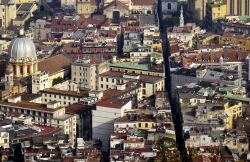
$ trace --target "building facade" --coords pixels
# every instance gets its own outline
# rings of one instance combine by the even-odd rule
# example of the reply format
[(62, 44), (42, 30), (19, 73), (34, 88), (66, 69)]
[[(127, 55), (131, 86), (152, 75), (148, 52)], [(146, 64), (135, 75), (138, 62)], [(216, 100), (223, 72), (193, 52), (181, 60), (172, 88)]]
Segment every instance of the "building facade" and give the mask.
[(24, 36), (24, 30), (20, 30), (19, 36), (16, 38), (15, 38), (12, 40), (8, 50), (9, 57), (8, 64), (14, 73), (14, 77), (18, 78), (22, 77), (26, 77), (36, 73), (38, 70), (38, 63), (37, 65), (38, 60), (37, 59), (36, 48), (32, 40)]
[(92, 118), (93, 138), (94, 139), (101, 139), (103, 148), (103, 150), (107, 151), (109, 147), (109, 138), (114, 129), (114, 121), (116, 118), (124, 116), (126, 113), (126, 111), (131, 110), (132, 104), (131, 106), (131, 101), (127, 101), (119, 100), (116, 101), (114, 100), (110, 101), (101, 101), (96, 104), (96, 110), (93, 110)]
[(11, 25), (13, 20), (16, 18), (17, 11), (16, 10), (16, 5), (15, 0), (6, 0), (8, 1), (4, 0), (6, 1), (0, 1), (0, 27), (6, 28), (7, 27)]
[(227, 4), (227, 15), (231, 15), (246, 16), (250, 16), (250, 0), (226, 0)]
[(242, 104), (241, 102), (237, 103), (231, 102), (229, 102), (224, 105), (224, 112), (226, 115), (226, 116), (224, 120), (225, 124), (225, 128), (228, 129), (233, 129), (234, 127), (234, 120), (239, 117), (242, 116), (243, 109), (242, 108)]
[(60, 103), (56, 102), (51, 102), (47, 104), (41, 104), (21, 101), (21, 96), (16, 97), (10, 98), (9, 97), (8, 102), (0, 102), (0, 107), (1, 111), (6, 112), (16, 112), (20, 113), (24, 115), (32, 116), (34, 124), (51, 126), (61, 128), (62, 133), (68, 135), (70, 141), (73, 145), (76, 137), (76, 116), (74, 115), (70, 115), (65, 113), (65, 108), (60, 106)]
[(71, 66), (71, 77), (72, 81), (76, 83), (81, 88), (85, 88), (91, 90), (97, 90), (98, 88), (98, 75), (109, 70), (109, 66), (107, 61), (94, 62), (89, 59), (83, 59), (81, 60), (76, 60)]

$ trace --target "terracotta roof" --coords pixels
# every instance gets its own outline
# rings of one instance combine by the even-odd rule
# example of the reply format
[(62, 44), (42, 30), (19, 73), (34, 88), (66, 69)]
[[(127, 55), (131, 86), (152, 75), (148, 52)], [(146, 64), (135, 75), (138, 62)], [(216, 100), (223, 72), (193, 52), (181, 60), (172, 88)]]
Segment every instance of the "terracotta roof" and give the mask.
[(132, 4), (134, 5), (143, 6), (150, 6), (155, 4), (157, 2), (154, 0), (132, 0)]
[(128, 5), (127, 5), (124, 3), (118, 0), (115, 0), (111, 2), (104, 7), (104, 10), (110, 7), (111, 6), (115, 5), (117, 8), (126, 9), (128, 10), (129, 9)]
[(53, 74), (66, 69), (70, 68), (71, 62), (72, 61), (70, 57), (68, 55), (64, 54), (58, 54), (60, 55), (53, 56), (41, 61), (38, 63), (38, 67), (39, 71), (45, 71), (49, 73), (49, 75), (53, 75)]
[(75, 103), (71, 105), (66, 108), (66, 113), (70, 114), (74, 114), (82, 111), (93, 109), (95, 109), (95, 105), (91, 105), (90, 107), (90, 105), (86, 105), (78, 103)]
[(119, 109), (121, 108), (129, 102), (129, 100), (125, 100), (113, 99), (114, 100), (110, 100), (100, 101), (96, 103), (96, 106), (106, 107), (111, 108), (115, 108)]
[(211, 162), (211, 161), (207, 156), (203, 155), (197, 155), (199, 156), (195, 156), (192, 161), (195, 162)]

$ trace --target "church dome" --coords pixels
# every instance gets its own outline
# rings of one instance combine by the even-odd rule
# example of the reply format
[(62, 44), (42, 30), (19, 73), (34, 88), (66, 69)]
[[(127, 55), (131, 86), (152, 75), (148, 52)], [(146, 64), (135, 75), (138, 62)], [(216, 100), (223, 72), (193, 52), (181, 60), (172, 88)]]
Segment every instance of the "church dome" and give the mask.
[(9, 50), (9, 56), (11, 60), (31, 60), (29, 61), (35, 60), (37, 59), (36, 50), (35, 46), (32, 40), (22, 35), (18, 36), (20, 37), (15, 38), (12, 40), (8, 50)]

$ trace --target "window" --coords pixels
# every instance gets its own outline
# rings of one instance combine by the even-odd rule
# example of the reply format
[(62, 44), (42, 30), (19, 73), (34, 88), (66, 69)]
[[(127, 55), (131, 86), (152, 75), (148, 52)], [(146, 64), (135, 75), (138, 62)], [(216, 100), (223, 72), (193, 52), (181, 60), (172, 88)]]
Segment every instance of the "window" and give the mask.
[(106, 78), (106, 82), (108, 82), (108, 78)]
[(139, 122), (138, 127), (141, 127), (141, 123), (140, 124)]
[(148, 123), (145, 123), (145, 127), (148, 128)]
[(101, 88), (103, 88), (103, 84), (101, 84)]
[(112, 79), (112, 83), (114, 83), (114, 79)]
[(168, 10), (171, 10), (171, 6), (172, 7), (170, 2), (169, 4), (168, 2)]
[(107, 84), (106, 86), (107, 90), (109, 87)]
[(103, 81), (103, 77), (101, 77), (101, 81)]

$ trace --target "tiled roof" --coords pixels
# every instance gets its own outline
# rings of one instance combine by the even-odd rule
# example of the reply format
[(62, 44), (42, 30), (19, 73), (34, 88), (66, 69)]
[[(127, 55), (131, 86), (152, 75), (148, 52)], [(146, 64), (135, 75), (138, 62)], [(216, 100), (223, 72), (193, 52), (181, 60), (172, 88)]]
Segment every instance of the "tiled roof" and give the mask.
[(95, 105), (91, 105), (90, 107), (90, 105), (86, 105), (78, 103), (75, 103), (71, 105), (66, 108), (66, 113), (70, 114), (74, 114), (82, 111), (93, 109), (95, 109)]
[(127, 9), (129, 9), (128, 5), (124, 4), (126, 3), (120, 2), (119, 0), (115, 0), (111, 2), (104, 7), (104, 10), (114, 5), (118, 8), (125, 9), (129, 10)]
[(97, 106), (112, 108), (116, 108), (119, 109), (121, 108), (129, 102), (128, 100), (122, 100), (115, 99), (111, 100), (105, 100), (97, 102), (96, 105)]
[(150, 6), (155, 4), (157, 2), (154, 0), (132, 0), (132, 3), (135, 7), (135, 5), (138, 6), (136, 5), (141, 6)]
[(53, 74), (66, 69), (70, 68), (71, 62), (72, 61), (71, 59), (68, 55), (64, 54), (58, 54), (60, 55), (53, 56), (39, 62), (38, 65), (38, 70), (41, 71), (45, 71), (49, 73), (49, 75), (53, 75)]

